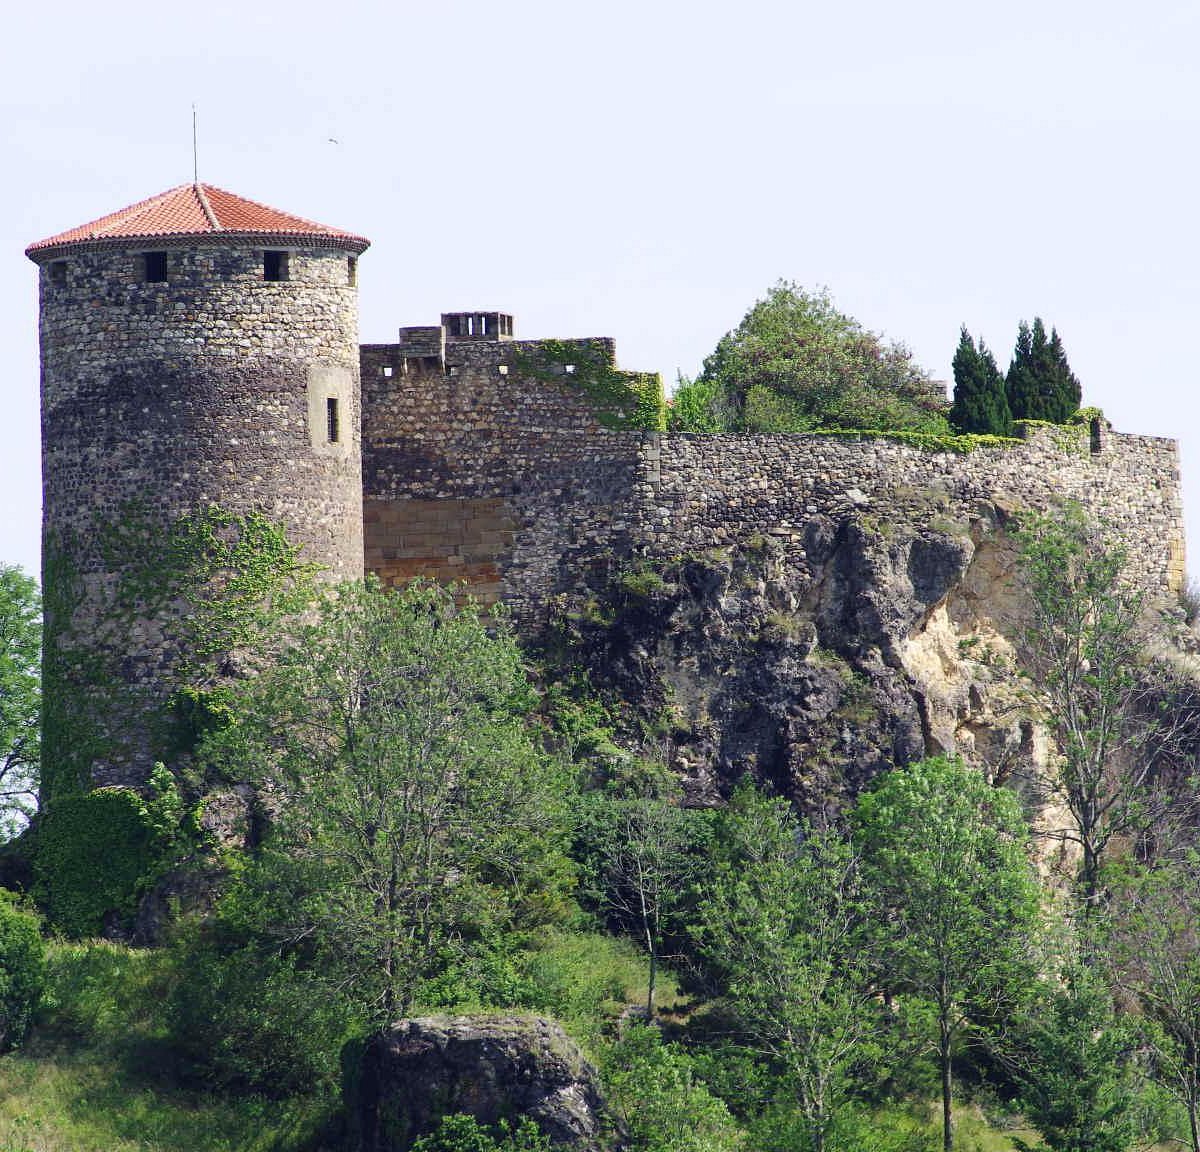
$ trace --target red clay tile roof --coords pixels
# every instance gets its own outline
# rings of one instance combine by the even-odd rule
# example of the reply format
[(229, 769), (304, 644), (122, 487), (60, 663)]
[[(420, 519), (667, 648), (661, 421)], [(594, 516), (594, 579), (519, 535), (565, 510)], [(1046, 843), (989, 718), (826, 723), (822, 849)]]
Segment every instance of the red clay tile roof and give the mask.
[(31, 245), (25, 253), (32, 258), (60, 248), (77, 246), (108, 247), (132, 240), (204, 238), (254, 238), (282, 242), (299, 240), (361, 253), (370, 243), (365, 238), (319, 224), (254, 202), (208, 184), (185, 184), (76, 228), (58, 234)]

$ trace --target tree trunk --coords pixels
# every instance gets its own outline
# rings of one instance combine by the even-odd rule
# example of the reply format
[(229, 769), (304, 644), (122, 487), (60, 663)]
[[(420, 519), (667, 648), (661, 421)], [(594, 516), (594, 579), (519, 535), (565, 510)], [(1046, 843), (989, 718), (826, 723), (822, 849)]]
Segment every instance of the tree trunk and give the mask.
[(951, 1152), (953, 1145), (952, 1099), (951, 1049), (952, 1033), (949, 1014), (951, 1010), (949, 992), (944, 977), (939, 992), (939, 1056), (940, 1060), (943, 1122), (943, 1152)]
[(654, 1018), (654, 1008), (657, 968), (657, 951), (652, 940), (650, 945), (648, 991), (647, 996), (647, 1021), (652, 1022)]
[(1198, 1118), (1198, 1104), (1196, 1087), (1193, 1083), (1188, 1094), (1187, 1107), (1191, 1139), (1191, 1147), (1194, 1152), (1200, 1152), (1200, 1118)]

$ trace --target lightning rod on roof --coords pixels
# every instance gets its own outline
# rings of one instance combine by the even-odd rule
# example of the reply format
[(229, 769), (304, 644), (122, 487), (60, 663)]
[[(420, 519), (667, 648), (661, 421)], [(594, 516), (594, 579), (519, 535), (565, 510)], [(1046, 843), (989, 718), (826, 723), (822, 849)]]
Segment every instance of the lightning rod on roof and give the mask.
[(198, 183), (198, 157), (197, 134), (197, 116), (195, 103), (192, 104), (193, 138), (193, 171), (194, 183)]

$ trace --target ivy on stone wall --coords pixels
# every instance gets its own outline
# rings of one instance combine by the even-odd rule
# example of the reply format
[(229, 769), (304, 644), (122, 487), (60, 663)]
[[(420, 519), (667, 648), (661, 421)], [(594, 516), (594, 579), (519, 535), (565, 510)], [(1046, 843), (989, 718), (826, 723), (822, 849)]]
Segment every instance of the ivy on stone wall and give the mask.
[[(118, 517), (97, 525), (92, 536), (109, 579), (83, 578), (75, 558), (84, 554), (73, 540), (48, 540), (44, 560), (46, 636), (44, 674), (42, 808), (35, 845), (35, 874), (40, 900), (54, 924), (71, 935), (93, 934), (132, 915), (137, 900), (178, 857), (176, 835), (183, 814), (178, 783), (200, 738), (229, 722), (229, 678), (268, 647), (274, 621), (300, 610), (311, 594), (316, 565), (304, 563), (280, 526), (258, 512), (239, 515), (212, 505), (163, 525), (143, 506), (127, 505)], [(143, 788), (109, 787), (92, 790), (94, 763), (112, 766), (150, 758), (170, 761), (173, 772), (159, 765)]]
[(131, 918), (137, 899), (176, 861), (187, 821), (185, 809), (174, 781), (162, 764), (151, 775), (148, 798), (129, 788), (109, 787), (59, 798), (39, 819), (34, 867), (35, 897), (54, 927), (73, 937), (93, 936)]
[[(44, 663), (42, 809), (34, 852), (38, 891), (51, 919), (72, 936), (100, 931), (107, 922), (124, 919), (172, 858), (164, 825), (174, 820), (160, 810), (181, 777), (200, 738), (229, 722), (228, 679), (275, 634), (270, 622), (300, 610), (310, 596), (317, 565), (305, 564), (282, 528), (257, 511), (241, 515), (211, 505), (163, 526), (143, 505), (126, 505), (117, 518), (97, 523), (92, 535), (111, 581), (84, 580), (75, 558), (84, 554), (75, 540), (48, 539), (44, 561), (47, 639)], [(108, 787), (92, 791), (94, 763), (119, 768), (135, 758), (167, 760), (173, 770), (156, 770), (144, 788)]]
[[(74, 540), (48, 540), (44, 558), (47, 641), (45, 648), (43, 803), (52, 806), (60, 796), (89, 790), (94, 760), (124, 760), (135, 747), (146, 758), (186, 759), (199, 737), (223, 720), (223, 685), (232, 671), (230, 657), (250, 650), (272, 634), (271, 621), (298, 611), (310, 596), (316, 565), (303, 563), (281, 527), (259, 512), (235, 514), (216, 506), (202, 508), (163, 527), (144, 506), (129, 504), (116, 517), (97, 525), (94, 534), (104, 570), (115, 578), (86, 588), (74, 558), (81, 553)], [(132, 654), (154, 650), (145, 667), (136, 668)], [(164, 683), (157, 674), (160, 666), (170, 667), (172, 683)]]
[(548, 339), (535, 342), (536, 346), (518, 348), (514, 354), (514, 367), (520, 372), (539, 380), (577, 388), (587, 395), (599, 423), (608, 428), (666, 431), (667, 409), (660, 377), (656, 374), (624, 371), (616, 367), (608, 346), (595, 342)]

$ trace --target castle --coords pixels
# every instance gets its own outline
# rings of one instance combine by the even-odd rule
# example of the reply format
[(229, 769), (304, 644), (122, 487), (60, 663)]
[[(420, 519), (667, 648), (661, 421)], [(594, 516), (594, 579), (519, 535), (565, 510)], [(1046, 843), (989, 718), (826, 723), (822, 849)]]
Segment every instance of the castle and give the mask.
[[(1114, 434), (1098, 418), (1088, 428), (1029, 428), (1025, 444), (961, 454), (866, 436), (699, 436), (666, 434), (659, 378), (618, 370), (610, 339), (520, 341), (504, 312), (452, 312), (432, 326), (401, 328), (396, 344), (358, 344), (357, 262), (369, 241), (195, 182), (31, 245), (26, 254), (40, 266), (44, 520), (46, 601), (46, 656), (67, 689), (89, 690), (79, 677), (122, 558), (104, 544), (106, 529), (132, 505), (162, 529), (201, 506), (266, 514), (333, 580), (373, 573), (391, 585), (419, 575), (465, 581), (483, 601), (507, 601), (518, 618), (534, 626), (581, 569), (730, 546), (767, 534), (800, 556), (813, 518), (869, 509), (882, 519), (923, 492), (947, 515), (1002, 494), (1037, 508), (1074, 497), (1128, 544), (1137, 578), (1154, 591), (1177, 588), (1183, 577), (1183, 526), (1177, 451), (1172, 440)], [(123, 631), (122, 675), (134, 686), (169, 685), (177, 660), (149, 608)], [(74, 755), (83, 785), (143, 781), (146, 758), (123, 759), (47, 733), (47, 757)]]

